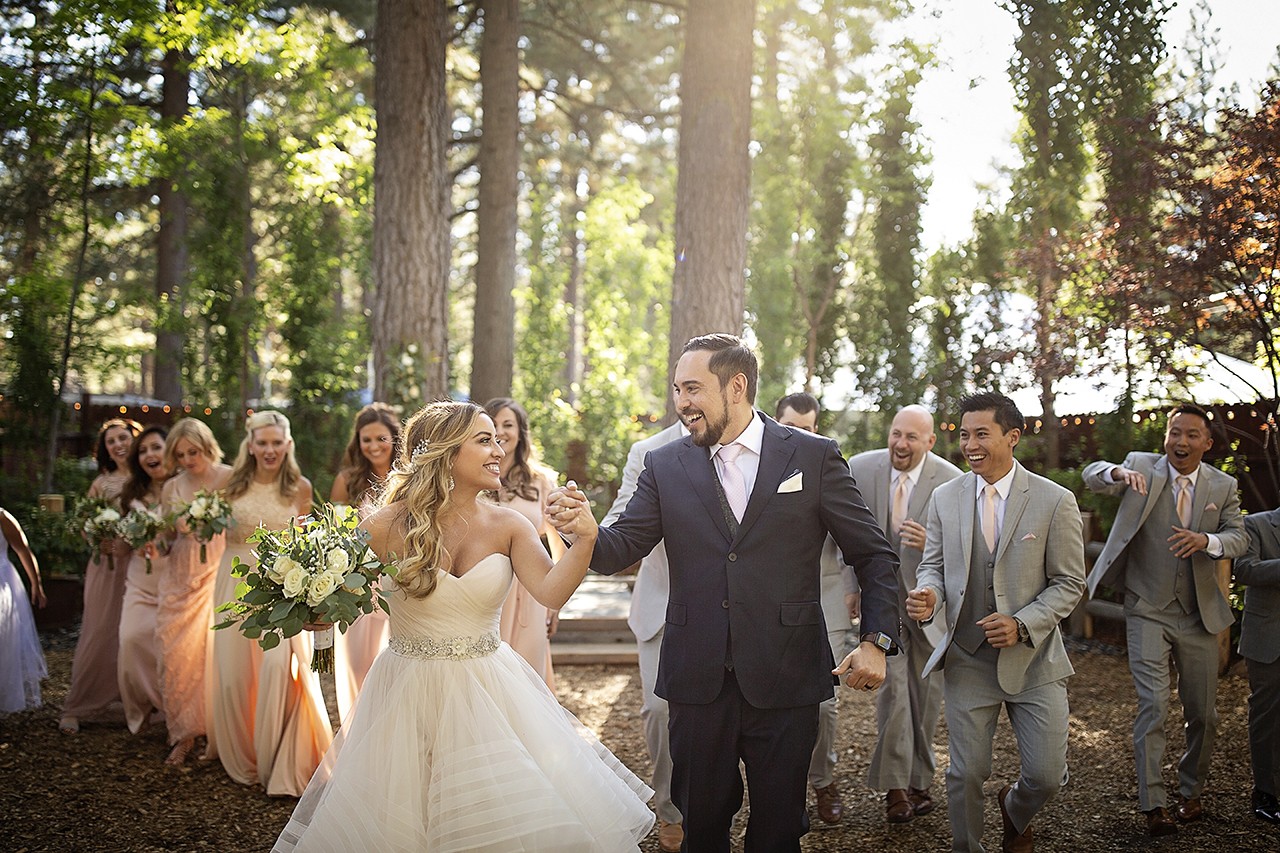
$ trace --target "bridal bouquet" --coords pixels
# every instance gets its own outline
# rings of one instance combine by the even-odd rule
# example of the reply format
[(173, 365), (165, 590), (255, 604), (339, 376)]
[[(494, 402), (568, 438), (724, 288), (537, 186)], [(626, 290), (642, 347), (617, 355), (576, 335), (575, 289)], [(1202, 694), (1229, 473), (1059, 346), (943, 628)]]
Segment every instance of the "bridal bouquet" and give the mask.
[(229, 528), (233, 522), (231, 505), (219, 493), (200, 490), (193, 495), (193, 499), (179, 513), (179, 518), (185, 522), (192, 534), (200, 543), (200, 563), (207, 562), (207, 544), (218, 534)]
[(222, 604), (217, 610), (229, 616), (214, 628), (220, 629), (238, 624), (239, 630), (266, 650), (301, 632), (307, 624), (324, 624), (329, 627), (315, 632), (312, 671), (333, 672), (333, 625), (343, 632), (362, 614), (371, 613), (376, 606), (389, 613), (389, 605), (375, 586), (380, 575), (394, 573), (394, 567), (383, 563), (368, 546), (369, 532), (358, 527), (359, 517), (355, 508), (327, 505), (320, 512), (295, 521), (289, 528), (276, 531), (260, 528), (246, 540), (254, 546), (254, 565), (233, 559), (232, 574), (243, 579), (236, 587), (236, 600)]
[[(104, 543), (120, 537), (121, 514), (112, 502), (104, 498), (96, 497), (87, 497), (79, 504), (78, 513), (83, 520), (82, 529), (85, 536), (92, 544), (96, 552), (101, 553), (101, 548)], [(115, 570), (114, 549), (107, 552), (109, 570)]]
[(152, 572), (152, 563), (150, 552), (145, 549), (161, 532), (169, 526), (169, 521), (160, 513), (146, 509), (134, 509), (119, 522), (120, 537), (125, 539), (133, 549), (144, 549), (146, 571), (147, 575)]

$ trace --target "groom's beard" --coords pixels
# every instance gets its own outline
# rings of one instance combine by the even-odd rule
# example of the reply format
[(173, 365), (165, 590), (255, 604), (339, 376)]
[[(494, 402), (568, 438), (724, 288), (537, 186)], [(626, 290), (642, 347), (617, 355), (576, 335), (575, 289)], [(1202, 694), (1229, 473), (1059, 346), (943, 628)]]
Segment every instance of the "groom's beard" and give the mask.
[[(694, 411), (682, 414), (686, 428), (690, 428), (690, 435), (695, 445), (702, 447), (712, 447), (719, 444), (725, 430), (729, 423), (727, 400), (725, 405), (722, 409), (718, 417), (714, 419), (704, 411), (700, 412)], [(702, 414), (703, 431), (699, 433), (691, 428), (688, 421), (688, 416)]]

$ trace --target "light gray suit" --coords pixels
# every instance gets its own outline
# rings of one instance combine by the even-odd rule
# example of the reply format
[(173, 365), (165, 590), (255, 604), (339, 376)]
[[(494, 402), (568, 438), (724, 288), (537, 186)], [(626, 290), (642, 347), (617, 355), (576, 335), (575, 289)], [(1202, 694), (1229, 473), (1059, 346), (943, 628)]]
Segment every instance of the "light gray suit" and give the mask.
[[(628, 624), (636, 638), (643, 694), (642, 719), (646, 741), (653, 766), (652, 786), (655, 791), (655, 807), (659, 820), (680, 824), (682, 816), (671, 800), (671, 764), (668, 727), (668, 702), (654, 693), (669, 594), (669, 566), (664, 544), (660, 542), (641, 562), (630, 600)], [(683, 431), (678, 422), (655, 434), (636, 442), (629, 451), (619, 492), (601, 524), (608, 527), (621, 516), (633, 494), (646, 457), (649, 452), (682, 437)]]
[[(1216, 703), (1218, 652), (1216, 634), (1231, 625), (1235, 618), (1216, 581), (1215, 559), (1202, 550), (1183, 562), (1171, 554), (1165, 541), (1172, 532), (1173, 480), (1177, 475), (1163, 454), (1132, 451), (1121, 466), (1144, 474), (1149, 486), (1145, 496), (1109, 479), (1114, 463), (1101, 460), (1084, 467), (1084, 485), (1095, 492), (1124, 495), (1107, 541), (1088, 578), (1090, 596), (1105, 585), (1124, 592), (1129, 665), (1139, 701), (1133, 734), (1141, 811), (1169, 806), (1162, 773), (1171, 680), (1168, 662), (1172, 654), (1179, 675), (1178, 685), (1186, 726), (1187, 749), (1179, 763), (1179, 787), (1182, 798), (1199, 798), (1209, 769), (1217, 721)], [(1249, 540), (1242, 521), (1236, 479), (1201, 462), (1194, 488), (1190, 529), (1217, 535), (1226, 559), (1244, 554)], [(1175, 598), (1168, 601), (1168, 590), (1174, 590)]]
[[(838, 663), (852, 650), (852, 635), (853, 623), (850, 618), (845, 597), (856, 589), (852, 570), (845, 562), (833, 538), (828, 537), (821, 556), (821, 605), (834, 661)], [(838, 755), (835, 745), (837, 732), (839, 691), (837, 695), (819, 704), (818, 733), (811, 759), (808, 781), (815, 788), (825, 788), (833, 782)], [(888, 658), (893, 660), (901, 655)]]
[[(942, 700), (943, 676), (940, 672), (923, 679), (920, 674), (942, 636), (946, 613), (939, 610), (929, 624), (923, 628), (902, 611), (904, 653), (887, 658), (886, 678), (879, 690), (876, 703), (878, 739), (868, 772), (867, 784), (875, 790), (929, 788), (937, 766), (932, 746)], [(899, 554), (900, 593), (904, 602), (906, 593), (917, 586), (917, 569), (924, 553), (901, 543), (891, 529), (891, 495), (894, 471), (887, 448), (858, 454), (850, 460), (850, 469), (866, 502)], [(924, 524), (929, 501), (938, 486), (962, 475), (958, 468), (933, 452), (923, 458), (919, 475), (908, 502), (908, 518)]]
[(1030, 473), (1017, 463), (990, 572), (991, 590), (973, 590), (993, 598), (997, 612), (1020, 619), (1029, 632), (1029, 642), (998, 650), (985, 643), (972, 655), (955, 642), (958, 620), (969, 592), (973, 553), (978, 478), (971, 472), (936, 487), (928, 514), (926, 545), (917, 573), (919, 587), (930, 587), (947, 606), (945, 634), (925, 665), (924, 674), (946, 665), (945, 695), (951, 763), (947, 771), (948, 809), (955, 851), (981, 851), (983, 816), (982, 786), (991, 773), (992, 741), (1001, 706), (1005, 706), (1019, 746), (1022, 771), (1007, 800), (1008, 814), (1020, 833), (1065, 782), (1068, 723), (1066, 680), (1074, 672), (1063, 645), (1059, 624), (1076, 606), (1085, 590), (1082, 524), (1074, 494), (1051, 481)]
[(1249, 738), (1255, 789), (1275, 797), (1280, 789), (1280, 624), (1280, 509), (1248, 515), (1243, 522), (1251, 539), (1246, 553), (1234, 562), (1235, 579), (1247, 586), (1241, 629), (1239, 651), (1246, 661), (1251, 691), (1249, 699)]

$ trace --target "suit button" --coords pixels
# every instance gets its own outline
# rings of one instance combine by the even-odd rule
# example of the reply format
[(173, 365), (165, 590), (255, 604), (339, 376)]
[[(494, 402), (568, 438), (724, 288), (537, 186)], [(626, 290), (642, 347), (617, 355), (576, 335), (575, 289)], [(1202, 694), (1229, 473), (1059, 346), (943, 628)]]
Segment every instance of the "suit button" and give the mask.
[(727, 610), (728, 608), (729, 610), (730, 605), (728, 600), (724, 600), (723, 602), (722, 600), (722, 608)]
[(735, 552), (730, 552), (727, 559), (731, 562), (736, 562), (737, 557)]

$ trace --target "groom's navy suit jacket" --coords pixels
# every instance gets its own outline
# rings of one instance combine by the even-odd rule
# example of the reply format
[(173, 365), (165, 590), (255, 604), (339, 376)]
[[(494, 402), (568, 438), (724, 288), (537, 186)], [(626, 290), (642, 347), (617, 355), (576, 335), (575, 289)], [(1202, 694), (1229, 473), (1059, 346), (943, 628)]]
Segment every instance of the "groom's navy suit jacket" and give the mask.
[(626, 510), (611, 527), (601, 528), (592, 561), (593, 570), (609, 575), (637, 562), (664, 539), (670, 566), (670, 591), (656, 690), (663, 699), (688, 705), (714, 702), (723, 685), (727, 660), (731, 661), (743, 698), (757, 708), (785, 708), (816, 704), (833, 696), (833, 661), (821, 606), (820, 558), (828, 532), (856, 571), (862, 592), (862, 633), (882, 631), (897, 640), (899, 619), (897, 557), (862, 498), (834, 440), (782, 426), (760, 412), (765, 427), (757, 478), (736, 537), (732, 537), (721, 505), (708, 448), (695, 446), (689, 436), (650, 452)]

